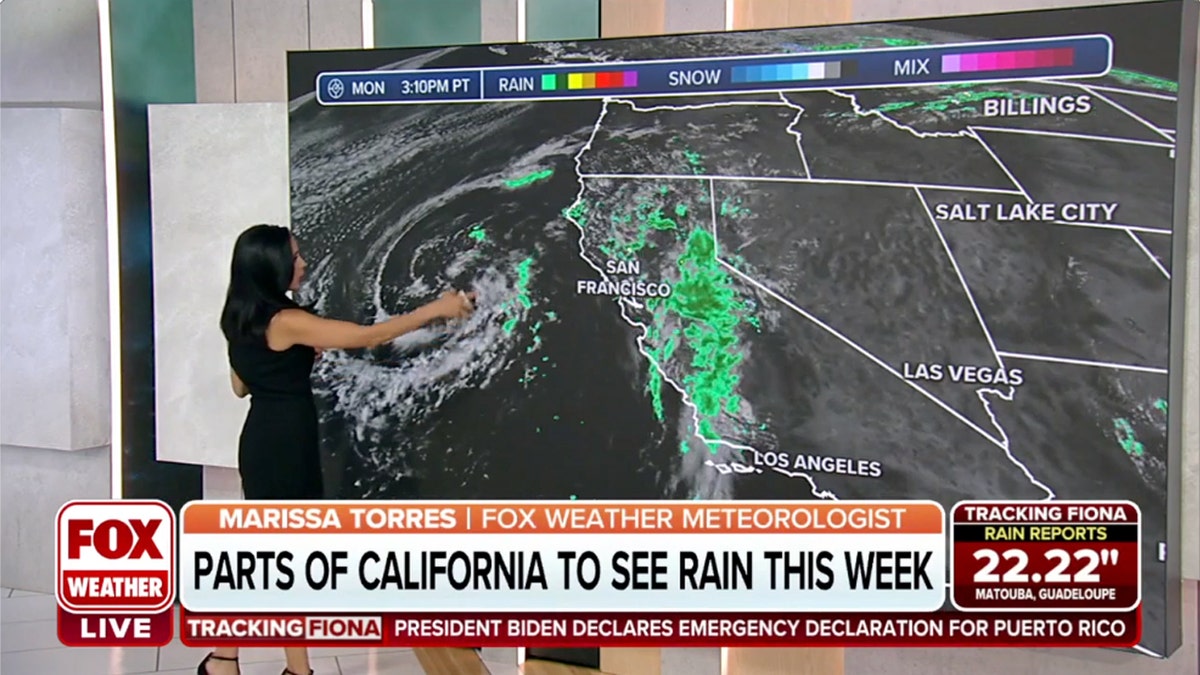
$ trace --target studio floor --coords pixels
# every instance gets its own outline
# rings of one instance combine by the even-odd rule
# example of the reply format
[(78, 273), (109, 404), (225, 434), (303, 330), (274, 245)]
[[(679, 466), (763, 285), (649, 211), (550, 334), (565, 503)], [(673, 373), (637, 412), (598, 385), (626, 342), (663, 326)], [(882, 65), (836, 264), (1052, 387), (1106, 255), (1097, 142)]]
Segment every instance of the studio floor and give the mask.
[[(68, 649), (59, 645), (56, 629), (54, 596), (0, 588), (0, 672), (4, 675), (84, 674), (89, 675), (193, 675), (206, 650), (184, 646), (177, 637), (170, 645), (159, 648), (133, 649)], [(589, 675), (597, 671), (547, 663), (527, 663), (523, 667), (484, 665), (473, 650), (451, 649), (313, 649), (311, 656), (314, 675)], [(244, 649), (240, 656), (241, 675), (279, 675), (285, 665), (280, 649)]]

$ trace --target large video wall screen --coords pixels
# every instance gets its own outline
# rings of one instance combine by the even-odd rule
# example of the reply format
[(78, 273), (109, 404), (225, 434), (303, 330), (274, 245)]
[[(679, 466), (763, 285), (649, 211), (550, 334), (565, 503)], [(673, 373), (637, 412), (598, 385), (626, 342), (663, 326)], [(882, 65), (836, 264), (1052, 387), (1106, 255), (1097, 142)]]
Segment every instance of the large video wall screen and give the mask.
[(1175, 206), (1177, 157), (1188, 157), (1176, 124), (1193, 75), (1179, 71), (1184, 2), (1169, 2), (877, 24), (581, 42), (290, 54), (292, 220), (311, 271), (305, 298), (326, 315), (365, 322), (409, 310), (450, 286), (478, 291), (478, 312), (462, 325), (431, 327), (372, 351), (326, 354), (317, 377), (332, 496), (346, 498), (746, 499), (936, 498), (948, 506), (959, 499), (1133, 499), (1144, 512), (1145, 652), (1167, 653), (1178, 640), (1178, 588), (1169, 535), (1172, 405), (1171, 287), (1186, 222)]

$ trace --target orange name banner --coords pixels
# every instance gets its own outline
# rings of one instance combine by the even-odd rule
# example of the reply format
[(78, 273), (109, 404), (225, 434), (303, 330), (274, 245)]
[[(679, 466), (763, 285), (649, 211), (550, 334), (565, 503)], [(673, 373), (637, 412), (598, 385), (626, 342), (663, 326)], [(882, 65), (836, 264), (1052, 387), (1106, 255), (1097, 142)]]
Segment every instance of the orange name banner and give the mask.
[(945, 514), (939, 503), (922, 501), (752, 502), (571, 502), (220, 502), (189, 502), (181, 516), (183, 534), (247, 533), (272, 534), (336, 533), (355, 534), (408, 532), (415, 533), (626, 533), (699, 534), (703, 533), (936, 534), (945, 532)]

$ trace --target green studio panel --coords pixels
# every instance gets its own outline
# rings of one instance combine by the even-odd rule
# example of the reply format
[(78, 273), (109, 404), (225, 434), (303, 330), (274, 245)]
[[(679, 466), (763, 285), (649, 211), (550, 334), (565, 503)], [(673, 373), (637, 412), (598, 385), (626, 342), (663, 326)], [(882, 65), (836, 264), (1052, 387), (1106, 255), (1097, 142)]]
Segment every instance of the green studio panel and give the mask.
[(110, 0), (110, 15), (114, 93), (117, 100), (131, 100), (146, 103), (195, 103), (195, 61), (192, 0), (159, 0), (153, 3), (142, 0)]
[(526, 21), (527, 41), (531, 42), (580, 39), (593, 39), (599, 37), (600, 30), (600, 0), (527, 0), (526, 11)]
[(376, 48), (476, 44), (481, 41), (482, 19), (481, 0), (374, 0), (374, 31)]
[(203, 498), (202, 467), (157, 461), (155, 448), (153, 350), (154, 332), (152, 298), (149, 150), (147, 128), (147, 105), (195, 103), (195, 62), (192, 0), (110, 0), (109, 6), (117, 168), (119, 255), (122, 271), (121, 289), (122, 370), (112, 376), (122, 378), (124, 400), (111, 402), (122, 407), (122, 486), (125, 499), (162, 499), (178, 509), (190, 500)]

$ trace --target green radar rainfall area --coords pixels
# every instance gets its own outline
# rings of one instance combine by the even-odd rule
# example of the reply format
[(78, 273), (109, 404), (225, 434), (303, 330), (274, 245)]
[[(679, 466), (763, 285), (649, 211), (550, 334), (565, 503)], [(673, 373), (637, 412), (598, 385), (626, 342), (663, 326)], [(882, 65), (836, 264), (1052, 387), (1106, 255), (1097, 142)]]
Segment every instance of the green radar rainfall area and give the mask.
[(723, 440), (745, 444), (750, 434), (764, 426), (751, 419), (739, 394), (740, 370), (746, 355), (744, 337), (760, 329), (754, 301), (717, 259), (712, 217), (716, 212), (733, 218), (748, 212), (732, 199), (712, 204), (707, 181), (661, 182), (650, 180), (617, 181), (588, 179), (582, 198), (564, 213), (583, 230), (583, 253), (595, 268), (617, 271), (609, 275), (614, 281), (629, 277), (651, 284), (669, 284), (672, 290), (668, 297), (629, 298), (622, 302), (623, 316), (639, 331), (638, 346), (646, 360), (646, 391), (657, 419), (664, 421), (664, 393), (668, 386), (680, 392), (693, 413), (690, 437), (679, 445), (683, 454), (702, 446), (715, 453)]
[(554, 169), (548, 168), (535, 171), (507, 179), (503, 182), (506, 188), (513, 189), (523, 188), (547, 179), (553, 175)]

